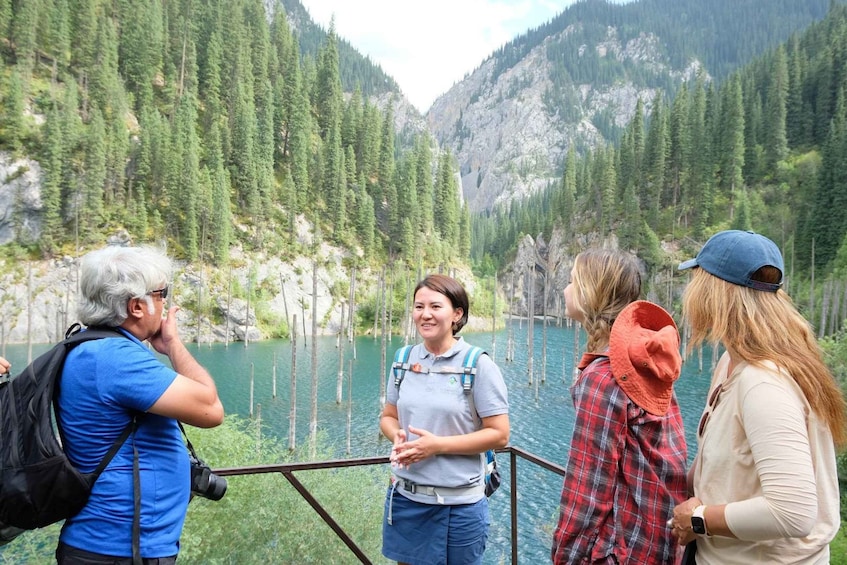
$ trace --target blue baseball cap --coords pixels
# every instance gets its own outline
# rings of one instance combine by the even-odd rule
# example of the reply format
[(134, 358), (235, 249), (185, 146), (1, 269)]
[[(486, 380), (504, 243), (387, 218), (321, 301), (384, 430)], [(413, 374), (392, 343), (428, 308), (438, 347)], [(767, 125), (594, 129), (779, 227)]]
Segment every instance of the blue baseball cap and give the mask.
[[(750, 231), (726, 230), (713, 235), (700, 250), (696, 257), (680, 264), (677, 269), (684, 270), (694, 267), (700, 267), (714, 276), (731, 283), (763, 291), (776, 292), (782, 285), (782, 275), (784, 275), (784, 263), (780, 250), (772, 240)], [(776, 284), (752, 280), (754, 273), (764, 266), (774, 267), (780, 271), (780, 282)]]

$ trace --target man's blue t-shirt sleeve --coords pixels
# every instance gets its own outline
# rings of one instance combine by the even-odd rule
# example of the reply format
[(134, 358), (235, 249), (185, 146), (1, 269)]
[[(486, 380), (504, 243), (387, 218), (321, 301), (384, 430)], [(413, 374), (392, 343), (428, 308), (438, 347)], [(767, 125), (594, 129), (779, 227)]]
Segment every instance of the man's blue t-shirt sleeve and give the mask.
[(145, 413), (162, 395), (178, 376), (174, 369), (164, 364), (145, 346), (134, 340), (122, 340), (118, 343), (113, 343), (118, 340), (108, 340), (113, 342), (103, 351), (110, 354), (101, 356), (98, 362), (98, 390), (104, 401)]

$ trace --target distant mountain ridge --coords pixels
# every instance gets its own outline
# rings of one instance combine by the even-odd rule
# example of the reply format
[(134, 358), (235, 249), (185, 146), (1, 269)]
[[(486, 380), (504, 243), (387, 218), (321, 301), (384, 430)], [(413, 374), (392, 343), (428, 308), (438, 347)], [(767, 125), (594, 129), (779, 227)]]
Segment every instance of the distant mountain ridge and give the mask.
[[(343, 88), (347, 92), (352, 92), (358, 83), (364, 95), (376, 97), (389, 93), (399, 93), (400, 89), (393, 77), (385, 73), (378, 64), (360, 53), (343, 37), (338, 37), (339, 66)], [(326, 38), (327, 31), (313, 21), (307, 10), (299, 0), (272, 0), (282, 5), (285, 10), (288, 21), (297, 34), (301, 55), (315, 59)]]
[(550, 22), (520, 36), (487, 58), (478, 68), (436, 100), (426, 116), (428, 126), (440, 143), (451, 148), (459, 161), (464, 196), (476, 212), (535, 193), (560, 178), (563, 158), (572, 144), (580, 153), (614, 141), (631, 118), (639, 98), (647, 114), (658, 92), (671, 97), (681, 83), (702, 74), (706, 79), (719, 78), (827, 14), (831, 0), (776, 0), (764, 3), (753, 0), (642, 0), (624, 5), (610, 4), (602, 0), (587, 0), (574, 4)]
[[(411, 145), (414, 135), (427, 129), (424, 119), (420, 113), (403, 94), (395, 79), (383, 71), (380, 65), (358, 51), (344, 37), (338, 37), (339, 67), (343, 88), (346, 93), (351, 94), (359, 85), (363, 95), (384, 112), (390, 102), (394, 109), (393, 115), (401, 144)], [(265, 0), (271, 3), (268, 8), (269, 12), (273, 5), (283, 5), (287, 18), (297, 35), (301, 54), (315, 59), (326, 40), (328, 31), (313, 21), (308, 11), (299, 0)]]

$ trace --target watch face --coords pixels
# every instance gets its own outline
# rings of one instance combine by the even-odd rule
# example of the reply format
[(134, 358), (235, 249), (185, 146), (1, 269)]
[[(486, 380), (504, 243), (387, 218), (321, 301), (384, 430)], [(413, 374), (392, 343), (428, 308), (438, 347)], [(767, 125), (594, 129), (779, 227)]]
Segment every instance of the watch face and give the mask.
[(692, 516), (691, 521), (692, 526), (692, 530), (695, 534), (702, 535), (706, 534), (705, 522), (703, 518), (695, 516)]

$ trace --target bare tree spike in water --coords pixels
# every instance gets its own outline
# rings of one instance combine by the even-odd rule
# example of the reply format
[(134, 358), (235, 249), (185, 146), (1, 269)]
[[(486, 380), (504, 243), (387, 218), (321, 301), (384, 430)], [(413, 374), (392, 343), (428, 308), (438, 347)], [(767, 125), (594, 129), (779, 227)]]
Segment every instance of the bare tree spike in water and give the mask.
[(531, 276), (529, 270), (525, 271), (525, 287), (528, 288), (529, 297), (527, 302), (526, 313), (528, 319), (527, 338), (527, 352), (528, 350), (527, 367), (528, 385), (533, 386), (533, 379), (534, 337), (533, 333), (534, 327), (534, 279), (535, 271), (533, 266)]
[(29, 365), (32, 361), (32, 316), (33, 312), (32, 301), (32, 262), (27, 262), (27, 274), (28, 272), (27, 281), (27, 362)]
[[(386, 396), (386, 351), (387, 345), (385, 337), (385, 313), (384, 300), (382, 300), (382, 309), (376, 309), (374, 312), (375, 323), (374, 330), (375, 332), (374, 339), (377, 340), (376, 329), (376, 323), (377, 319), (382, 318), (383, 331), (382, 332), (380, 364), (380, 413), (384, 409)], [(379, 288), (384, 290), (385, 286), (385, 270), (383, 267), (378, 286)]]
[(497, 281), (495, 275), (492, 279), (492, 339), (490, 355), (493, 361), (496, 356), (496, 329), (497, 307)]
[(351, 359), (349, 362), (348, 377), (348, 389), (347, 402), (348, 406), (347, 413), (347, 439), (346, 452), (348, 456), (352, 453), (351, 445), (352, 439), (352, 410), (353, 406), (352, 399), (352, 395), (353, 363)]
[(352, 360), (357, 360), (357, 352), (355, 339), (355, 330), (356, 300), (356, 269), (354, 266), (351, 272), (350, 301), (349, 325), (348, 338), (352, 345)]
[(337, 340), (338, 356), (338, 368), (336, 388), (336, 401), (337, 405), (341, 405), (343, 392), (343, 380), (344, 346), (341, 338), (342, 336), (344, 324), (344, 307), (342, 303), (342, 313), (341, 317), (342, 319), (339, 328)]
[(296, 447), (296, 404), (297, 394), (296, 387), (297, 377), (296, 373), (297, 361), (297, 317), (295, 313), (292, 320), (291, 343), (291, 364), (290, 387), (289, 433), (289, 450), (294, 451)]
[[(228, 283), (227, 306), (227, 313), (231, 312), (232, 286), (232, 270), (230, 267), (229, 272)], [(229, 327), (230, 317), (228, 313), (225, 319), (225, 348), (228, 348), (229, 338)]]
[(316, 314), (317, 310), (317, 260), (313, 258), (312, 263), (313, 267), (312, 272), (312, 314), (311, 318), (312, 322), (311, 347), (311, 380), (312, 384), (311, 391), (310, 441), (310, 455), (313, 460), (316, 456), (317, 442), (317, 408), (318, 386), (317, 355), (317, 318)]
[(201, 268), (199, 284), (197, 286), (197, 307), (195, 319), (196, 319), (196, 342), (199, 346), (201, 343), (201, 326), (203, 297), (202, 290), (204, 279), (204, 274), (202, 268)]
[(282, 272), (280, 272), (280, 285), (285, 315), (285, 321), (287, 326), (289, 330), (289, 334), (292, 334), (296, 331), (289, 315), (287, 300), (285, 292), (285, 280), (283, 276)]
[(512, 271), (510, 281), (510, 294), (508, 308), (508, 320), (507, 343), (507, 347), (505, 359), (507, 361), (512, 361), (514, 357), (514, 347), (513, 338), (512, 321), (514, 302), (515, 289), (514, 276), (514, 271)]
[(541, 382), (542, 384), (546, 382), (547, 361), (547, 328), (548, 322), (547, 309), (548, 287), (548, 273), (546, 267), (544, 273), (543, 306), (543, 315), (542, 338), (542, 361)]
[(252, 279), (248, 273), (247, 290), (247, 302), (245, 319), (244, 344), (245, 349), (248, 345), (249, 339), (248, 333), (249, 335), (248, 327), (249, 329), (249, 321), (251, 301), (250, 302), (252, 287)]

